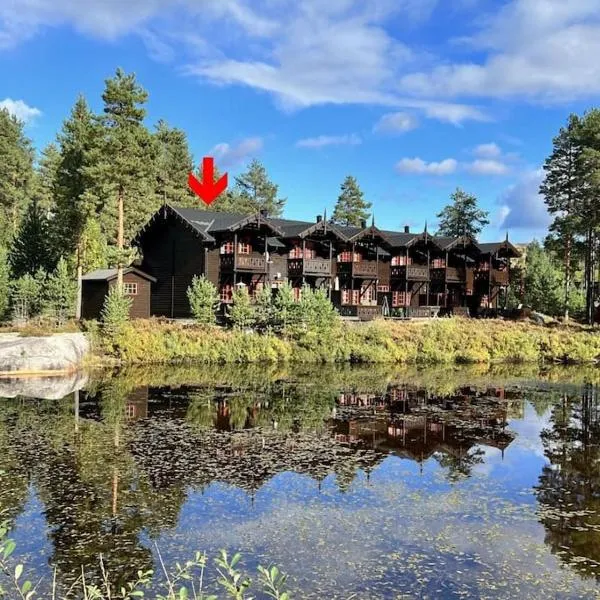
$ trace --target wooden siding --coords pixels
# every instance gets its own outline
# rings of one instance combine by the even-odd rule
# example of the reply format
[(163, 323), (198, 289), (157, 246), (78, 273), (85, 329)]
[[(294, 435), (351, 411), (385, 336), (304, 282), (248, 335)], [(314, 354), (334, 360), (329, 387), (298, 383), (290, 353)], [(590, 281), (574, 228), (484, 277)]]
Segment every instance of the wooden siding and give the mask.
[(104, 281), (88, 281), (84, 280), (82, 283), (82, 319), (87, 320), (96, 320), (100, 319), (105, 297), (108, 291), (108, 282)]
[[(106, 296), (111, 288), (116, 285), (116, 278), (109, 281), (95, 280), (82, 282), (82, 318), (89, 320), (95, 319), (99, 321)], [(131, 296), (133, 301), (130, 311), (130, 318), (149, 318), (150, 314), (151, 282), (135, 273), (126, 273), (123, 278), (124, 283), (133, 283), (137, 284), (137, 294)]]
[[(151, 309), (151, 282), (134, 273), (126, 273), (123, 278), (124, 283), (137, 283), (137, 294), (130, 296), (133, 300), (130, 312), (130, 318), (149, 318)], [(116, 285), (116, 279), (114, 279), (109, 282), (109, 289)]]
[(191, 316), (186, 292), (194, 275), (204, 275), (204, 245), (202, 239), (187, 227), (170, 216), (165, 219), (159, 217), (143, 235), (140, 244), (143, 256), (142, 270), (156, 278), (157, 282), (154, 286), (151, 299), (151, 315), (186, 318)]

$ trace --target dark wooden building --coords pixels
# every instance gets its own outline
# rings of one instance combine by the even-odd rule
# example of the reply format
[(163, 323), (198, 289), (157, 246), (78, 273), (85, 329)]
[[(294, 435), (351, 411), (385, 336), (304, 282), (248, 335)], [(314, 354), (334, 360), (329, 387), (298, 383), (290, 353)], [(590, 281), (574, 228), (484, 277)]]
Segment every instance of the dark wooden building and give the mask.
[(401, 232), (380, 230), (373, 223), (359, 227), (340, 227), (319, 216), (312, 222), (267, 217), (264, 211), (250, 216), (176, 207), (165, 204), (149, 221), (134, 240), (143, 257), (141, 269), (155, 280), (152, 285), (150, 314), (185, 319), (191, 315), (186, 292), (194, 275), (204, 275), (218, 287), (222, 305), (230, 304), (234, 286), (245, 285), (252, 295), (263, 286), (275, 288), (288, 281), (299, 299), (303, 285), (325, 289), (342, 315), (368, 319), (380, 314), (404, 314), (408, 316), (427, 316), (448, 312), (474, 315), (483, 311), (494, 311), (503, 307), (509, 283), (510, 258), (519, 256), (519, 251), (508, 241), (481, 244), (469, 237), (453, 238), (435, 236), (426, 232), (412, 233), (406, 228)]
[[(112, 286), (116, 285), (117, 275), (117, 269), (102, 269), (88, 273), (82, 277), (82, 318), (89, 320), (100, 318), (105, 298)], [(132, 305), (129, 313), (132, 318), (149, 318), (151, 314), (151, 284), (158, 284), (155, 278), (133, 267), (124, 268), (123, 279), (124, 292), (132, 298)]]

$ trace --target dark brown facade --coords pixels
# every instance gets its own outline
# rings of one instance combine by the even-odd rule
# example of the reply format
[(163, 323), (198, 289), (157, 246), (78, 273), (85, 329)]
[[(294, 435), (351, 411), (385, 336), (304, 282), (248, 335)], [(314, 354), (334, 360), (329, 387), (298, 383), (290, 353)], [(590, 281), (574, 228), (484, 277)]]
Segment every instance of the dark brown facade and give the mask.
[(271, 218), (264, 214), (247, 216), (180, 208), (164, 205), (134, 240), (143, 255), (142, 271), (156, 280), (151, 287), (150, 314), (178, 318), (188, 318), (190, 314), (186, 291), (194, 275), (204, 275), (219, 288), (222, 307), (231, 302), (234, 287), (244, 285), (252, 295), (265, 286), (275, 289), (288, 282), (299, 299), (303, 285), (324, 289), (343, 316), (367, 319), (380, 315), (411, 316), (433, 316), (441, 313), (474, 314), (502, 309), (509, 283), (510, 259), (520, 254), (508, 240), (493, 244), (479, 244), (471, 238), (445, 238), (423, 233), (384, 231), (374, 227), (343, 227), (334, 225), (320, 217), (311, 222)]
[[(94, 271), (85, 275), (82, 281), (82, 318), (88, 320), (100, 319), (105, 298), (112, 286), (116, 285), (117, 275), (116, 269)], [(152, 315), (151, 306), (152, 284), (157, 284), (156, 279), (137, 269), (130, 267), (124, 270), (123, 279), (124, 291), (132, 300), (130, 318), (148, 318)]]

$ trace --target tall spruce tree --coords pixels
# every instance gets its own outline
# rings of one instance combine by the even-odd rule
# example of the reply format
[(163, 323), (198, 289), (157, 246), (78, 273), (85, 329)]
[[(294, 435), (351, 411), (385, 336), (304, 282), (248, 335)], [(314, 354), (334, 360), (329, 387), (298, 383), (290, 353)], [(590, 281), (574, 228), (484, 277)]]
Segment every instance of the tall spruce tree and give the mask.
[(79, 96), (73, 107), (69, 118), (65, 120), (58, 138), (61, 158), (57, 176), (56, 197), (56, 215), (52, 223), (53, 237), (61, 241), (60, 253), (73, 256), (77, 282), (76, 317), (80, 318), (81, 300), (82, 276), (86, 267), (85, 262), (86, 231), (90, 223), (99, 228), (97, 208), (99, 201), (95, 194), (94, 181), (91, 175), (95, 167), (93, 160), (101, 160), (102, 128), (90, 110), (84, 97)]
[(41, 270), (47, 273), (55, 268), (56, 261), (54, 256), (49, 233), (48, 219), (35, 198), (29, 205), (11, 246), (9, 260), (13, 277), (19, 278), (27, 274), (33, 275)]
[(157, 187), (156, 191), (159, 202), (164, 203), (168, 202), (180, 206), (194, 207), (198, 206), (198, 200), (188, 185), (188, 176), (194, 167), (192, 157), (185, 132), (179, 129), (169, 127), (165, 121), (161, 120), (157, 123), (155, 135), (158, 147), (157, 168)]
[(0, 243), (6, 244), (17, 230), (21, 216), (29, 198), (34, 175), (33, 167), (34, 153), (31, 142), (24, 134), (24, 124), (5, 109), (0, 109), (0, 233)]
[(234, 212), (242, 214), (252, 214), (265, 209), (269, 216), (277, 217), (282, 214), (286, 199), (278, 198), (278, 185), (269, 180), (265, 167), (257, 160), (253, 160), (246, 171), (235, 178), (235, 186), (230, 190), (223, 193), (220, 198), (215, 201), (215, 209), (228, 212)]
[(367, 220), (370, 214), (369, 210), (372, 204), (364, 200), (364, 195), (358, 184), (357, 180), (352, 176), (347, 176), (341, 186), (341, 192), (337, 200), (332, 217), (332, 222), (344, 226), (353, 226), (360, 227), (362, 222)]
[(473, 195), (466, 192), (458, 187), (451, 196), (452, 203), (444, 208), (437, 216), (440, 220), (439, 224), (438, 235), (453, 237), (458, 237), (466, 235), (476, 238), (484, 227), (489, 224), (488, 215), (489, 213), (478, 208), (477, 202), (477, 198)]
[(580, 212), (584, 186), (582, 151), (579, 136), (581, 121), (577, 115), (571, 115), (566, 127), (562, 127), (553, 141), (553, 151), (544, 164), (545, 177), (540, 187), (540, 192), (543, 196), (549, 212), (555, 216), (550, 228), (552, 235), (549, 241), (555, 252), (562, 260), (564, 267), (564, 305), (563, 310), (565, 319), (569, 318), (569, 300), (571, 293), (573, 257), (577, 234), (581, 231), (582, 225)]
[(33, 192), (37, 200), (40, 209), (50, 218), (56, 214), (57, 187), (58, 185), (58, 173), (61, 161), (61, 156), (57, 147), (54, 143), (50, 143), (44, 149), (36, 171), (34, 180), (35, 184)]
[(101, 206), (101, 222), (109, 240), (116, 245), (115, 261), (117, 268), (117, 287), (122, 288), (123, 265), (128, 260), (124, 242), (130, 239), (158, 208), (160, 204), (156, 192), (157, 158), (158, 154), (156, 139), (144, 125), (145, 110), (148, 94), (138, 83), (134, 74), (127, 74), (119, 68), (114, 77), (107, 80), (103, 95), (104, 113), (99, 120), (103, 128), (102, 143), (95, 148), (92, 154), (92, 161), (86, 172), (94, 181), (95, 194)]

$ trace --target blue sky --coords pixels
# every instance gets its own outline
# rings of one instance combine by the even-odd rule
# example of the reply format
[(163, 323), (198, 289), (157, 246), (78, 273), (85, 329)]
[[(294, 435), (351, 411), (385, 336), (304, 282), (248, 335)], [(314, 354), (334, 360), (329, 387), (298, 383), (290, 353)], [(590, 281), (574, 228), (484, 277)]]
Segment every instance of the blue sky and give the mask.
[(355, 175), (374, 209), (377, 225), (390, 229), (408, 225), (421, 231), (426, 219), (435, 230), (435, 217), (457, 185), (477, 195), (492, 220), (481, 239), (503, 238), (507, 230), (515, 242), (543, 236), (549, 220), (537, 191), (543, 163), (554, 136), (570, 112), (581, 112), (594, 105), (600, 92), (600, 0), (295, 0), (85, 0), (2, 0), (0, 8), (0, 104), (27, 120), (27, 130), (39, 149), (52, 140), (79, 93), (84, 93), (93, 108), (100, 111), (103, 82), (119, 66), (135, 73), (150, 95), (148, 124), (163, 118), (187, 132), (196, 161), (212, 153), (220, 168), (236, 174), (252, 156), (262, 160), (287, 201), (286, 216), (309, 219), (326, 209), (331, 212), (345, 174)]

